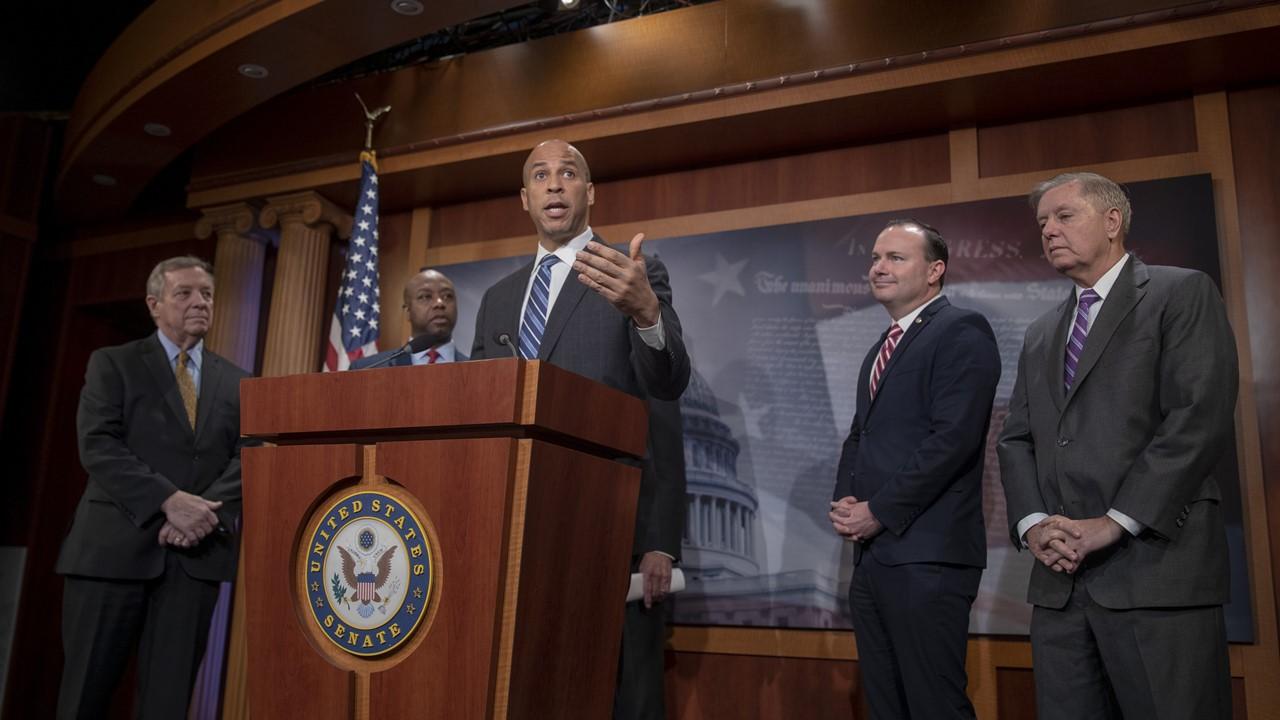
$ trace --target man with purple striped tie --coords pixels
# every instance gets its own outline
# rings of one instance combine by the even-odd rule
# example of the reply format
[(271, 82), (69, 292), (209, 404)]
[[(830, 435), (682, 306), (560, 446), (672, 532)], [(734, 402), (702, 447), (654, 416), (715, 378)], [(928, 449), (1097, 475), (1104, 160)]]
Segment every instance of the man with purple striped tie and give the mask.
[[(665, 266), (656, 258), (641, 254), (644, 234), (637, 234), (623, 252), (607, 245), (588, 225), (595, 194), (587, 161), (575, 147), (561, 140), (549, 140), (535, 147), (525, 162), (520, 196), (524, 210), (529, 213), (539, 240), (533, 260), (486, 291), (477, 314), (472, 360), (511, 357), (514, 348), (520, 357), (545, 361), (642, 398), (670, 401), (680, 398), (691, 373)], [(626, 607), (614, 718), (653, 720), (663, 718), (664, 597), (669, 590), (673, 560), (678, 559), (684, 512), (683, 439), (679, 408), (673, 403), (654, 403), (651, 407), (648, 456), (642, 466), (633, 555), (633, 571), (645, 575), (645, 600)]]
[(1034, 605), (1031, 628), (1038, 711), (1040, 718), (1230, 718), (1231, 698), (1223, 609), (1228, 593), (1227, 547), (1214, 468), (1231, 444), (1238, 377), (1235, 343), (1220, 294), (1209, 276), (1194, 270), (1146, 265), (1124, 249), (1132, 214), (1127, 196), (1115, 182), (1094, 173), (1069, 173), (1041, 183), (1031, 193), (1046, 259), (1076, 286), (1065, 303), (1033, 322), (1026, 334), (1009, 411), (998, 447), (1012, 541), (1036, 555), (1027, 599)]

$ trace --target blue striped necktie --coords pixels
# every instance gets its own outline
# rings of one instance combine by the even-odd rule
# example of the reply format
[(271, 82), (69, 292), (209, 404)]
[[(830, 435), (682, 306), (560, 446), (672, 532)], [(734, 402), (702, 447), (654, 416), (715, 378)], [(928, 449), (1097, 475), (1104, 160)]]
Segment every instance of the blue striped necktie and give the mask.
[(522, 319), (519, 337), (519, 353), (525, 359), (536, 359), (544, 332), (549, 309), (549, 299), (552, 268), (560, 259), (554, 254), (547, 254), (539, 263)]
[(1069, 393), (1073, 384), (1080, 356), (1082, 355), (1089, 328), (1089, 312), (1092, 305), (1101, 299), (1100, 295), (1091, 288), (1080, 293), (1075, 320), (1067, 343), (1064, 361), (1064, 379), (1065, 391)]

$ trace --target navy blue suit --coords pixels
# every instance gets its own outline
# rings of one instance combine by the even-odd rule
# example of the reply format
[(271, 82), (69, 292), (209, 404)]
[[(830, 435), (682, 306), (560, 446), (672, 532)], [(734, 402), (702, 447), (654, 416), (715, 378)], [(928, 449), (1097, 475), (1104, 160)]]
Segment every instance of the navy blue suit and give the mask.
[(875, 399), (870, 398), (869, 377), (885, 336), (869, 350), (858, 377), (857, 410), (841, 456), (833, 499), (851, 496), (865, 502), (884, 530), (854, 547), (855, 570), (850, 599), (863, 683), (873, 718), (925, 718), (974, 717), (966, 696), (964, 664), (969, 613), (986, 559), (985, 532), (982, 510), (982, 482), (986, 437), (1002, 364), (993, 332), (982, 314), (954, 307), (943, 296), (926, 306), (902, 337), (882, 373)]

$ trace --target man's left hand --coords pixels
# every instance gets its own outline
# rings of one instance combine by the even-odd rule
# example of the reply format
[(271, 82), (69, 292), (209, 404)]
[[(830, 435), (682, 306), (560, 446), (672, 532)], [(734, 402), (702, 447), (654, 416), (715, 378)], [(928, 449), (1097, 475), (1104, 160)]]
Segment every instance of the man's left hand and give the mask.
[(641, 251), (644, 234), (639, 232), (631, 241), (629, 256), (593, 240), (588, 243), (585, 249), (577, 254), (573, 269), (577, 271), (579, 280), (600, 295), (621, 312), (631, 318), (637, 327), (648, 328), (656, 325), (660, 316), (660, 304), (648, 281), (646, 263)]
[(1126, 531), (1107, 515), (1097, 517), (1077, 520), (1063, 517), (1055, 518), (1051, 524), (1068, 532), (1071, 536), (1064, 541), (1054, 540), (1051, 544), (1066, 556), (1066, 550), (1074, 551), (1076, 555), (1074, 566), (1066, 571), (1072, 573), (1081, 566), (1088, 555), (1106, 548), (1120, 540)]
[(660, 552), (650, 551), (643, 556), (639, 564), (639, 571), (643, 578), (644, 596), (643, 600), (645, 608), (651, 608), (654, 602), (662, 602), (670, 590), (673, 562), (671, 558)]
[(158, 534), (157, 541), (162, 546), (172, 546), (182, 548), (188, 548), (192, 545), (186, 538), (183, 533), (176, 528), (172, 523), (166, 521), (162, 526)]

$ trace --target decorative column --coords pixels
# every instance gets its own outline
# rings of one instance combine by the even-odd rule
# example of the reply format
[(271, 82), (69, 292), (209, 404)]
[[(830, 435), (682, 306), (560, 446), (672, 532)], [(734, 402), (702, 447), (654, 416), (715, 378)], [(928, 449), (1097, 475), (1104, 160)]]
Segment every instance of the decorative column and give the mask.
[(261, 376), (266, 377), (317, 371), (320, 367), (324, 313), (327, 299), (324, 294), (331, 238), (336, 230), (341, 238), (349, 236), (353, 219), (318, 193), (308, 191), (269, 198), (260, 216), (263, 227), (280, 226), (280, 247), (277, 257)]
[(265, 249), (265, 243), (272, 239), (257, 225), (258, 209), (246, 202), (203, 209), (203, 216), (196, 224), (196, 236), (203, 240), (216, 233), (217, 241), (214, 261), (215, 271), (215, 301), (212, 326), (205, 343), (213, 350), (249, 372), (254, 372), (261, 307)]

